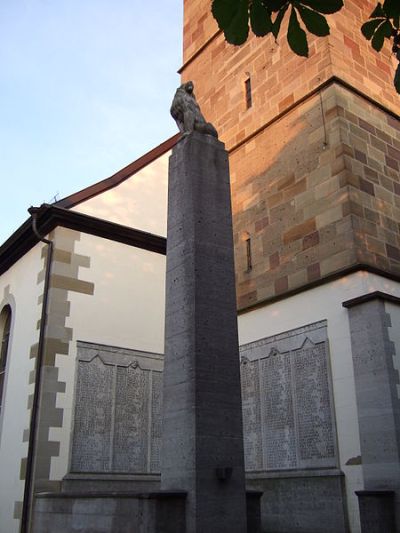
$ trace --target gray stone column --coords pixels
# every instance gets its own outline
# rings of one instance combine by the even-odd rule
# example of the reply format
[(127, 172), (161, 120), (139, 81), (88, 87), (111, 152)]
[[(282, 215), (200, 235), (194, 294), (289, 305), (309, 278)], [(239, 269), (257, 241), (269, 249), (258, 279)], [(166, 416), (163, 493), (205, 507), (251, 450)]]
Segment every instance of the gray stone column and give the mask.
[[(390, 318), (385, 309), (385, 299), (394, 298), (379, 292), (375, 292), (343, 303), (348, 308), (349, 316), (359, 428), (364, 484), (366, 491), (359, 491), (361, 522), (369, 523), (369, 517), (364, 516), (367, 509), (371, 510), (371, 502), (375, 498), (375, 512), (387, 512), (390, 507), (388, 500), (383, 506), (379, 503), (382, 499), (378, 492), (394, 491), (393, 505), (395, 506), (397, 525), (396, 531), (400, 532), (400, 404), (397, 392), (399, 380), (398, 370), (394, 368), (395, 347), (389, 337), (388, 329), (391, 325)], [(382, 516), (376, 522), (381, 525), (392, 518), (388, 515)], [(365, 531), (371, 532), (379, 530), (369, 527)], [(368, 506), (361, 502), (368, 499)]]
[(161, 467), (161, 487), (166, 490), (187, 490), (187, 533), (246, 533), (246, 512), (241, 402), (231, 211), (228, 157), (223, 144), (211, 136), (193, 133), (182, 139), (174, 149), (170, 160), (167, 256), (165, 356), (163, 407), (163, 437)]

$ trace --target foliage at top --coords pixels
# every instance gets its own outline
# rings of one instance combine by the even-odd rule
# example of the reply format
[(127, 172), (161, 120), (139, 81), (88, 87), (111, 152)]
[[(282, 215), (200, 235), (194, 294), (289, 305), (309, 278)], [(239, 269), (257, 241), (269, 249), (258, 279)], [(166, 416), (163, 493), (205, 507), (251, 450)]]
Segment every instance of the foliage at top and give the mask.
[[(293, 52), (300, 56), (308, 57), (309, 51), (307, 32), (320, 37), (329, 35), (330, 29), (326, 16), (342, 10), (344, 0), (212, 0), (212, 13), (229, 44), (238, 45), (245, 43), (249, 35), (250, 28), (257, 37), (263, 37), (271, 33), (277, 40), (284, 18), (288, 13), (289, 19), (287, 33), (288, 43)], [(385, 39), (393, 40), (392, 51), (400, 62), (400, 0), (386, 0), (382, 2), (378, 2), (368, 21), (363, 24), (361, 31), (365, 38), (371, 41), (371, 45), (377, 52), (382, 49)], [(400, 93), (400, 64), (399, 62), (394, 81), (397, 92)]]
[(363, 24), (361, 30), (365, 38), (370, 41), (373, 48), (379, 53), (382, 49), (385, 39), (393, 40), (392, 51), (395, 55), (399, 63), (395, 73), (394, 84), (397, 91), (400, 95), (400, 4), (399, 0), (386, 0), (383, 4), (379, 2), (374, 10), (371, 14), (369, 20)]

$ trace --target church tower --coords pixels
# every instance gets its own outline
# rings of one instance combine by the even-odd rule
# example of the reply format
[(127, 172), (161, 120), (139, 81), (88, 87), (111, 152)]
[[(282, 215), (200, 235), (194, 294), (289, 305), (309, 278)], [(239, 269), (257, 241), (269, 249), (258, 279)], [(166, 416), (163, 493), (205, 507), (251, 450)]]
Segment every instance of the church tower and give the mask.
[[(212, 17), (208, 0), (186, 0), (184, 12), (184, 41), (182, 81), (193, 80), (198, 101), (206, 118), (215, 125), (230, 154), (239, 329), (246, 379), (242, 380), (248, 478), (248, 485), (263, 490), (263, 527), (276, 531), (294, 530), (294, 522), (308, 531), (372, 531), (373, 512), (380, 513), (380, 524), (391, 524), (397, 508), (397, 532), (400, 527), (400, 405), (399, 400), (400, 338), (400, 120), (400, 99), (392, 84), (397, 62), (387, 44), (380, 54), (375, 52), (359, 31), (377, 3), (371, 0), (347, 0), (341, 12), (328, 17), (332, 33), (326, 39), (309, 36), (310, 58), (299, 58), (287, 46), (285, 25), (276, 43), (271, 35), (260, 39), (252, 35), (241, 48), (227, 44)], [(318, 342), (300, 328), (311, 328), (311, 324), (322, 324), (326, 332), (326, 368), (313, 366), (313, 356), (304, 347), (309, 341), (318, 346)], [(324, 434), (327, 414), (320, 405), (331, 403), (333, 442), (332, 457), (321, 451), (327, 444)], [(321, 435), (310, 458), (306, 453), (307, 439), (312, 433)], [(304, 346), (295, 350), (283, 338), (303, 334)], [(322, 523), (311, 525), (312, 505), (318, 500)], [(332, 501), (340, 502), (341, 523), (331, 521)], [(321, 389), (321, 379), (326, 379), (327, 389), (313, 405), (306, 400)], [(280, 459), (272, 457), (267, 449), (275, 444), (279, 447)], [(308, 377), (300, 376), (300, 354)], [(277, 391), (265, 385), (272, 374)], [(277, 355), (273, 365), (266, 349)], [(280, 502), (287, 505), (286, 517)], [(301, 513), (293, 502), (294, 493)], [(302, 399), (301, 390), (310, 392)], [(268, 440), (275, 431), (276, 441)]]

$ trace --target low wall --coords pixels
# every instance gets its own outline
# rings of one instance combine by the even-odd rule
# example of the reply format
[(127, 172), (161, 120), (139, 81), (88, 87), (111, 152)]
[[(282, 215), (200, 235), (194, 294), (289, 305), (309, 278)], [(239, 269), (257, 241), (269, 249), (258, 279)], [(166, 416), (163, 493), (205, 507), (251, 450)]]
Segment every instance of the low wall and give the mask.
[(261, 512), (262, 532), (285, 533), (291, 532), (302, 533), (347, 533), (349, 529), (347, 517), (346, 500), (344, 485), (344, 476), (339, 470), (327, 471), (315, 471), (278, 473), (270, 474), (247, 474), (246, 479), (247, 488), (257, 490), (264, 493), (261, 499)]
[(36, 496), (35, 502), (34, 519), (32, 533), (71, 533), (76, 532), (85, 533), (185, 533), (185, 502), (186, 494), (181, 492), (171, 493), (163, 492), (143, 494), (124, 492), (111, 492), (109, 493), (71, 493), (67, 494), (43, 493)]
[[(44, 493), (36, 495), (32, 533), (71, 533), (75, 532), (84, 533), (185, 533), (186, 529), (185, 518), (186, 492), (174, 492), (160, 491), (148, 493), (114, 492), (101, 493), (97, 492)], [(247, 527), (248, 533), (261, 533), (260, 506), (261, 492), (251, 490), (246, 492), (247, 508)]]

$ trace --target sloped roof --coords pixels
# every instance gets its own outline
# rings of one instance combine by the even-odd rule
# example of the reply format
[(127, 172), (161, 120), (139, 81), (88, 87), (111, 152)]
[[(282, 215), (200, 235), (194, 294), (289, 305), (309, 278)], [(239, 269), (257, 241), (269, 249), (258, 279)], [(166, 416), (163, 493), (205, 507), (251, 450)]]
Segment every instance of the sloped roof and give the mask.
[(142, 156), (119, 171), (110, 177), (96, 183), (84, 189), (57, 201), (54, 205), (62, 208), (69, 209), (102, 193), (117, 186), (153, 161), (173, 148), (180, 138), (180, 134), (178, 133)]
[(37, 228), (40, 234), (44, 236), (58, 226), (62, 226), (72, 229), (162, 254), (166, 254), (166, 239), (160, 236), (74, 211), (70, 211), (71, 208), (110, 189), (114, 188), (146, 166), (173, 148), (180, 138), (180, 134), (178, 133), (142, 156), (110, 177), (62, 199), (52, 204), (43, 204), (39, 207), (31, 207), (29, 211), (31, 215), (0, 247), (0, 275), (7, 270), (19, 259), (38, 243), (39, 239), (33, 230), (32, 223), (32, 214), (37, 218)]

